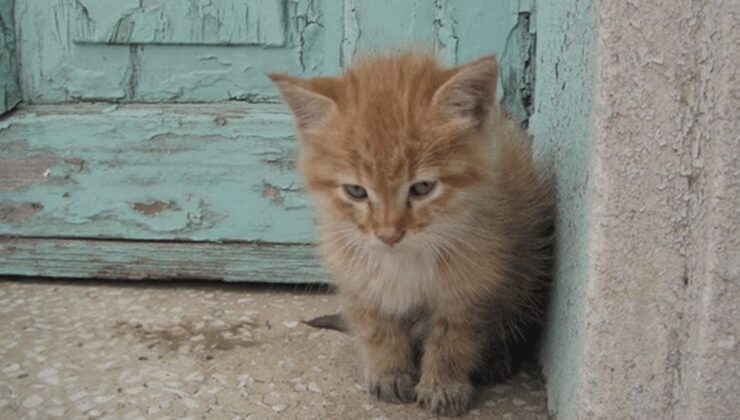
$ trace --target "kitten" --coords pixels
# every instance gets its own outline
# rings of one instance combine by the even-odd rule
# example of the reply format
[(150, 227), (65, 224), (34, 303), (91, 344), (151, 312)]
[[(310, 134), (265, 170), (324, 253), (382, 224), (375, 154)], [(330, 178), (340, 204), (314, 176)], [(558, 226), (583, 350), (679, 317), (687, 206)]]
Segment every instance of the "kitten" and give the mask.
[(437, 415), (460, 415), (469, 409), (474, 397), (473, 379), (502, 377), (510, 372), (509, 347), (522, 321), (536, 319), (538, 300), (549, 261), (552, 196), (532, 160), (530, 138), (508, 118), (494, 99), (497, 73), (496, 57), (490, 56), (456, 68), (443, 68), (432, 58), (418, 53), (361, 60), (341, 76), (301, 79), (279, 74), (270, 75), (291, 110), (301, 147), (300, 168), (315, 204), (319, 246), (325, 265), (335, 281), (349, 328), (360, 340), (369, 393), (387, 402), (416, 402)]

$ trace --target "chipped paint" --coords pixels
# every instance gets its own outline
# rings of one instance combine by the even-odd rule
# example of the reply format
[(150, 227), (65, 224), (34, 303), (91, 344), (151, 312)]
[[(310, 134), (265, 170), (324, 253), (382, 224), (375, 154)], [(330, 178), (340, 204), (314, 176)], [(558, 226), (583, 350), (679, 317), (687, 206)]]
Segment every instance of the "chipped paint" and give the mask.
[(34, 184), (45, 183), (51, 172), (49, 167), (56, 162), (56, 158), (40, 157), (31, 157), (27, 158), (0, 158), (0, 191), (11, 191), (20, 190)]
[(284, 200), (280, 189), (275, 186), (263, 181), (262, 194), (263, 197), (269, 199), (273, 203), (280, 206), (282, 205)]
[(457, 64), (459, 39), (455, 31), (457, 24), (453, 16), (450, 12), (450, 7), (449, 0), (435, 0), (435, 11), (434, 26), (436, 43), (435, 44), (435, 49), (446, 62)]
[[(272, 242), (311, 242), (313, 237), (312, 216), (308, 199), (300, 189), (301, 183), (295, 170), (296, 146), (290, 118), (280, 105), (245, 105), (241, 103), (207, 105), (122, 105), (112, 109), (106, 104), (69, 106), (37, 106), (20, 109), (13, 115), (13, 121), (3, 133), (2, 143), (23, 145), (1, 162), (0, 202), (40, 202), (45, 209), (37, 223), (18, 226), (0, 223), (0, 234), (43, 236), (126, 238), (140, 240), (236, 240)], [(274, 196), (263, 196), (264, 182), (277, 188)], [(68, 133), (50, 139), (47, 133)], [(43, 153), (49, 157), (38, 158)]]
[(339, 52), (342, 65), (346, 67), (351, 64), (356, 52), (359, 38), (361, 34), (360, 23), (358, 13), (358, 4), (357, 0), (344, 0), (343, 4), (344, 10), (344, 17), (341, 48)]
[(534, 24), (531, 20), (531, 11), (518, 12), (516, 25), (512, 28), (507, 37), (504, 51), (502, 55), (502, 64), (500, 72), (503, 95), (502, 102), (513, 118), (521, 122), (526, 127), (533, 110), (535, 53), (536, 45), (536, 38), (533, 32)]
[(204, 2), (197, 0), (190, 0), (183, 2), (174, 2), (163, 0), (151, 0), (132, 5), (132, 2), (101, 3), (90, 0), (77, 0), (84, 12), (77, 16), (78, 28), (85, 28), (74, 35), (74, 42), (99, 44), (151, 44), (164, 45), (168, 44), (217, 45), (249, 45), (282, 46), (285, 41), (283, 7), (284, 0), (223, 0)]
[[(464, 5), (448, 0), (416, 0), (405, 2), (363, 2), (356, 0), (223, 0), (174, 2), (159, 0), (143, 2), (131, 0), (109, 3), (90, 0), (22, 0), (17, 6), (19, 49), (25, 68), (20, 80), (26, 103), (51, 103), (85, 100), (124, 102), (213, 102), (237, 99), (249, 102), (276, 102), (279, 97), (264, 73), (274, 71), (309, 76), (335, 74), (358, 54), (413, 45), (436, 51), (447, 64), (455, 64), (486, 54), (503, 54), (507, 35), (517, 23), (517, 14), (528, 7), (526, 1), (498, 2), (471, 0)], [(34, 31), (21, 32), (20, 28), (39, 28)], [(520, 65), (520, 59), (511, 59), (514, 66)]]
[(0, 202), (0, 223), (11, 224), (17, 224), (22, 222), (44, 209), (43, 208), (43, 204), (34, 202), (12, 203), (6, 202)]
[(156, 200), (158, 201), (145, 202), (141, 202), (131, 203), (132, 208), (136, 211), (140, 213), (148, 216), (152, 216), (161, 213), (166, 210), (180, 210), (180, 207), (173, 201), (165, 202)]
[(315, 250), (311, 245), (288, 243), (283, 244), (236, 242), (221, 243), (205, 242), (194, 243), (181, 241), (175, 242), (37, 238), (13, 238), (0, 236), (0, 268), (3, 274), (9, 273), (28, 276), (137, 280), (146, 279), (185, 279), (264, 282), (269, 283), (325, 283), (328, 279), (321, 267)]

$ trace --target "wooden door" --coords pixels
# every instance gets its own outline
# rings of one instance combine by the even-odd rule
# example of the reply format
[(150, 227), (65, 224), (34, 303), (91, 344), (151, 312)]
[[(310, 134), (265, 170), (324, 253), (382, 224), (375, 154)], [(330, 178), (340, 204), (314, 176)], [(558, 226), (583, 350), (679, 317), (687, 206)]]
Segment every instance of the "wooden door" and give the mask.
[[(264, 73), (271, 70), (305, 76), (336, 74), (359, 53), (413, 44), (434, 50), (450, 65), (493, 52), (504, 58), (504, 100), (527, 107), (527, 93), (520, 82), (530, 77), (529, 56), (534, 43), (529, 21), (531, 2), (425, 0), (408, 1), (302, 0), (15, 0), (15, 38), (21, 65), (18, 79), (24, 104), (0, 124), (0, 274), (66, 277), (129, 278), (185, 278), (280, 282), (325, 281), (312, 247), (312, 212), (295, 169), (296, 148), (290, 117)], [(9, 8), (9, 0), (0, 0), (0, 12)]]

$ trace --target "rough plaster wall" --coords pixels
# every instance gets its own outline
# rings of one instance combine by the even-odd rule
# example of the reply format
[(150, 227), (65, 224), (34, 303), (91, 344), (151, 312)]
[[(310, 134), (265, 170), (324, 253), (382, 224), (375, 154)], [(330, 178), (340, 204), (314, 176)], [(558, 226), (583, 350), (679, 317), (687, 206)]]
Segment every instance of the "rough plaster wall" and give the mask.
[(696, 53), (698, 63), (697, 76), (700, 99), (697, 104), (701, 132), (696, 134), (700, 143), (692, 151), (696, 168), (691, 174), (696, 178), (691, 190), (689, 214), (693, 216), (688, 260), (692, 287), (689, 313), (691, 317), (686, 346), (689, 353), (682, 364), (683, 380), (682, 398), (678, 406), (685, 418), (732, 418), (740, 411), (740, 354), (737, 343), (740, 332), (740, 220), (740, 122), (738, 115), (740, 105), (740, 1), (705, 2), (706, 7), (701, 7), (701, 21)]
[(534, 113), (530, 121), (530, 132), (534, 135), (536, 152), (549, 161), (556, 179), (558, 194), (556, 261), (555, 276), (548, 313), (542, 360), (548, 384), (548, 399), (550, 407), (561, 418), (575, 418), (577, 409), (576, 394), (581, 387), (578, 374), (582, 358), (584, 315), (584, 291), (588, 278), (588, 211), (587, 207), (589, 168), (593, 137), (590, 124), (593, 69), (593, 23), (591, 1), (568, 0), (560, 2), (538, 2), (536, 12), (537, 41), (536, 54), (536, 73)]
[(665, 0), (632, 4), (600, 1), (597, 8), (597, 69), (593, 123), (595, 138), (589, 206), (589, 276), (587, 286), (583, 355), (577, 413), (580, 418), (643, 418), (716, 419), (733, 418), (740, 409), (738, 402), (738, 275), (740, 271), (738, 208), (739, 157), (738, 122), (738, 3), (734, 1)]

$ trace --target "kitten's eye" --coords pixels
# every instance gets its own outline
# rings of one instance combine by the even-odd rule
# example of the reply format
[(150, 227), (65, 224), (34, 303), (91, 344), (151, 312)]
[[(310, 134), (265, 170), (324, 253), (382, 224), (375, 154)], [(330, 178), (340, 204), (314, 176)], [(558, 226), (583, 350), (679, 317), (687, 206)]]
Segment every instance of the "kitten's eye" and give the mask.
[(416, 198), (420, 198), (425, 196), (432, 192), (436, 184), (435, 182), (431, 181), (421, 181), (423, 182), (418, 182), (414, 184), (410, 187), (409, 192), (410, 197)]
[(344, 184), (342, 187), (347, 195), (354, 199), (359, 200), (363, 200), (367, 198), (367, 191), (362, 187), (358, 185), (348, 184)]

